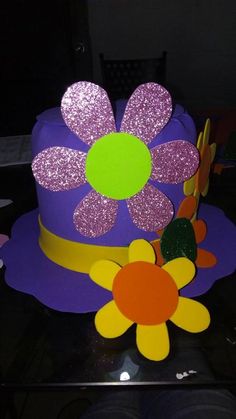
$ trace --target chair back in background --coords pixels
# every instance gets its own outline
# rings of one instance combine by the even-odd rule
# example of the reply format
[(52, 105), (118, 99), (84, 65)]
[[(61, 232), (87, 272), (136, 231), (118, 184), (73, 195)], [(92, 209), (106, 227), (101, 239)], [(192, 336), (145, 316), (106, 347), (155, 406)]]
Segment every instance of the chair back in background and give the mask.
[(103, 54), (100, 54), (100, 61), (103, 85), (104, 88), (108, 93), (111, 100), (116, 100), (122, 98), (129, 98), (132, 93), (138, 85), (148, 82), (156, 82), (165, 86), (166, 78), (166, 51), (164, 51), (161, 56), (157, 58), (135, 59), (120, 60), (106, 59)]

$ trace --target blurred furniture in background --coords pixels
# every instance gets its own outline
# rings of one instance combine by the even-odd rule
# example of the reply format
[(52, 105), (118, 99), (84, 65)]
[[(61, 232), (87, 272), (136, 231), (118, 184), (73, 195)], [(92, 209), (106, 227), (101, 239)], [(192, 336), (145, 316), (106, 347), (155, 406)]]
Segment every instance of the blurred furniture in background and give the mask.
[(146, 82), (157, 82), (165, 86), (166, 78), (166, 60), (167, 52), (163, 51), (162, 55), (158, 58), (136, 59), (119, 60), (115, 59), (106, 59), (103, 54), (100, 54), (100, 62), (104, 89), (107, 91), (111, 100), (116, 100), (122, 98), (127, 98), (130, 96), (137, 86)]
[(226, 109), (208, 108), (206, 109), (190, 109), (190, 113), (192, 116), (196, 125), (197, 132), (202, 131), (204, 124), (207, 118), (211, 119), (210, 120), (211, 126), (209, 142), (215, 142), (217, 146), (216, 153), (213, 165), (213, 173), (221, 174), (223, 170), (232, 168), (236, 166), (236, 109)]

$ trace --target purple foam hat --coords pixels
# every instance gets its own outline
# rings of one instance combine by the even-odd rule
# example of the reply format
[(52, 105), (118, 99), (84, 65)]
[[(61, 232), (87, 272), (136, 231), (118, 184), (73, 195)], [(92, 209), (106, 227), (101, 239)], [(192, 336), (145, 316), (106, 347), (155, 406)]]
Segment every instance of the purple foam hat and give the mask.
[[(48, 306), (61, 311), (78, 312), (95, 311), (111, 299), (111, 293), (97, 286), (89, 277), (89, 259), (97, 255), (105, 257), (115, 250), (118, 262), (125, 259), (124, 253), (133, 239), (143, 238), (152, 242), (158, 239), (157, 230), (164, 229), (171, 221), (179, 206), (185, 197), (183, 185), (197, 170), (199, 162), (199, 154), (195, 145), (196, 133), (192, 118), (178, 105), (172, 110), (171, 96), (163, 87), (154, 83), (150, 83), (137, 87), (127, 104), (122, 101), (117, 103), (117, 117), (115, 121), (109, 100), (105, 91), (92, 83), (80, 82), (71, 86), (63, 96), (61, 110), (56, 108), (45, 112), (39, 116), (32, 134), (33, 170), (37, 183), (39, 209), (21, 217), (14, 226), (11, 239), (0, 251), (6, 267), (6, 282), (14, 288), (33, 295)], [(218, 263), (212, 268), (199, 268), (195, 280), (182, 290), (182, 295), (191, 297), (204, 293), (218, 279), (231, 273), (235, 266), (233, 252), (236, 242), (235, 228), (219, 209), (202, 204), (198, 216), (207, 222), (208, 234), (201, 247), (215, 254)], [(121, 157), (129, 161), (133, 150), (139, 149), (140, 157), (132, 168), (134, 174), (127, 165), (127, 182), (114, 187), (123, 168), (113, 156), (119, 152), (126, 140), (127, 144)], [(89, 175), (89, 164), (100, 175), (94, 178)], [(118, 166), (107, 168), (110, 157)], [(97, 164), (102, 149), (104, 164)], [(127, 191), (126, 185), (133, 176), (132, 187)], [(218, 247), (225, 249), (229, 246), (228, 251), (223, 252)]]

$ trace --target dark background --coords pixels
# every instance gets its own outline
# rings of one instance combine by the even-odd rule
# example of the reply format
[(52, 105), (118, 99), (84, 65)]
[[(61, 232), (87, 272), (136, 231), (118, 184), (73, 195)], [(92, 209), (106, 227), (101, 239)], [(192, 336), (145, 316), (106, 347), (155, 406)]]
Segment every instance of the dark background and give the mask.
[[(66, 87), (76, 80), (87, 79), (92, 79), (92, 72), (90, 44), (86, 39), (88, 35), (88, 18), (86, 1), (47, 0), (34, 1), (26, 0), (1, 1), (1, 23), (0, 27), (1, 45), (1, 105), (0, 136), (30, 133), (37, 114), (50, 107), (58, 106)], [(80, 52), (80, 42), (86, 43), (86, 52)]]
[(30, 134), (37, 114), (47, 108), (59, 105), (61, 97), (68, 85), (79, 80), (89, 80), (101, 83), (99, 56), (101, 52), (110, 58), (147, 58), (160, 56), (163, 50), (167, 51), (167, 85), (178, 101), (190, 109), (236, 109), (236, 90), (235, 86), (236, 66), (235, 40), (236, 2), (232, 0), (153, 0), (45, 0), (38, 1), (25, 0), (1, 1), (0, 46), (1, 99), (0, 122), (0, 136), (23, 134)]

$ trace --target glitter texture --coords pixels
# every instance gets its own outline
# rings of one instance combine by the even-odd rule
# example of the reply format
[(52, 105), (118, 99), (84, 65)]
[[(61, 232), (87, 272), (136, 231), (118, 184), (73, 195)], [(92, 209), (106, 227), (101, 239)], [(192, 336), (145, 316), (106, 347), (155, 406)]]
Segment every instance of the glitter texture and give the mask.
[(60, 191), (69, 190), (78, 187), (86, 182), (85, 175), (85, 164), (86, 154), (80, 151), (73, 150), (65, 147), (50, 147), (39, 153), (34, 159), (32, 165), (32, 169), (34, 176), (39, 184), (45, 188), (54, 191)]
[(133, 221), (136, 226), (141, 229), (145, 231), (153, 231), (161, 229), (168, 225), (172, 218), (174, 213), (173, 206), (170, 200), (161, 192), (151, 185), (146, 185), (140, 193), (127, 200), (127, 206)]
[(98, 237), (104, 234), (110, 230), (113, 226), (115, 222), (117, 214), (118, 208), (118, 202), (114, 200), (105, 197), (92, 190), (81, 202), (76, 208), (74, 212), (73, 219), (75, 225), (77, 230), (83, 235), (87, 237)]
[(199, 163), (199, 154), (197, 148), (192, 144), (186, 141), (178, 140), (170, 142), (158, 146), (150, 150), (152, 155), (153, 167), (151, 179), (156, 180), (160, 182), (167, 183), (173, 183), (173, 184), (182, 182), (190, 178), (197, 170)]
[(165, 262), (172, 260), (179, 257), (185, 257), (195, 262), (197, 255), (197, 249), (194, 230), (192, 224), (189, 219), (183, 218), (177, 218), (169, 224), (162, 234), (160, 244), (161, 242), (161, 252)]
[(67, 90), (62, 99), (61, 108), (62, 115), (67, 126), (87, 144), (91, 146), (98, 138), (116, 130), (114, 116), (110, 102), (106, 92), (100, 87), (92, 83), (86, 82), (79, 82), (70, 86)]
[(141, 139), (145, 144), (149, 144), (152, 139), (159, 133), (169, 120), (172, 112), (172, 101), (169, 92), (161, 86), (155, 83), (147, 83), (138, 87), (131, 96), (127, 104), (120, 131), (130, 133)]
[[(105, 91), (97, 85), (87, 82), (79, 82), (69, 87), (62, 100), (61, 111), (67, 125), (74, 132), (91, 147), (101, 137), (116, 131), (114, 118), (111, 105)], [(169, 120), (172, 110), (171, 98), (168, 92), (161, 86), (155, 83), (148, 83), (138, 87), (128, 101), (121, 126), (121, 131), (136, 136), (147, 145), (161, 130)], [(38, 154), (35, 158), (32, 166), (35, 177), (42, 186), (53, 191), (60, 191), (72, 189), (87, 182), (85, 173), (87, 155), (82, 152), (63, 147), (51, 147)], [(151, 179), (166, 183), (179, 183), (188, 179), (196, 172), (199, 162), (199, 156), (196, 147), (187, 141), (177, 140), (157, 146), (150, 151), (152, 158), (152, 172)], [(104, 192), (92, 190), (78, 205), (74, 212), (73, 219), (76, 229), (83, 235), (87, 237), (98, 237), (108, 232), (115, 224), (119, 204), (118, 200), (104, 196)], [(159, 230), (168, 225), (173, 216), (173, 205), (166, 195), (153, 186), (146, 183), (141, 191), (127, 199), (127, 205), (131, 217), (135, 225), (142, 230), (147, 231)], [(94, 169), (93, 177), (98, 177), (106, 162), (101, 161)]]

